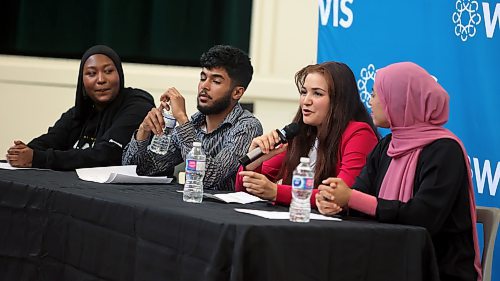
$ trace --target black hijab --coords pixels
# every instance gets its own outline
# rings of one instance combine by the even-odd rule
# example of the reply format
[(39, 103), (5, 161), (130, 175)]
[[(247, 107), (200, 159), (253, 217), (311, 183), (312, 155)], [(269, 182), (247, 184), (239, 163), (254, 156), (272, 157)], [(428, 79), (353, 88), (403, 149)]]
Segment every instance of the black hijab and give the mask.
[(80, 64), (78, 77), (77, 84), (75, 106), (75, 111), (74, 118), (81, 122), (85, 122), (89, 114), (92, 110), (94, 106), (93, 102), (88, 96), (85, 91), (83, 80), (83, 71), (84, 65), (88, 58), (96, 54), (102, 54), (110, 58), (113, 62), (117, 70), (119, 77), (119, 93), (115, 100), (120, 98), (121, 93), (124, 89), (124, 75), (120, 57), (118, 55), (115, 51), (107, 46), (103, 45), (95, 45), (87, 50), (83, 55)]

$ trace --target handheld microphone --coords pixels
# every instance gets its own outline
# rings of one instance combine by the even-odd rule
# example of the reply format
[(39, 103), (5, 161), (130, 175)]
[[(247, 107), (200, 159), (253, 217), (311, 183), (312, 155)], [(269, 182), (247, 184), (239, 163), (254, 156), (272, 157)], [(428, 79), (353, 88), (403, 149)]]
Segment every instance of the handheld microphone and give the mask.
[[(275, 129), (279, 136), (280, 140), (280, 141), (275, 144), (274, 147), (276, 147), (281, 144), (286, 143), (297, 135), (299, 131), (299, 125), (296, 123), (290, 123), (290, 124), (286, 126), (282, 129), (281, 130)], [(239, 159), (240, 164), (245, 167), (246, 166), (262, 156), (264, 154), (261, 149), (260, 147), (257, 147)]]

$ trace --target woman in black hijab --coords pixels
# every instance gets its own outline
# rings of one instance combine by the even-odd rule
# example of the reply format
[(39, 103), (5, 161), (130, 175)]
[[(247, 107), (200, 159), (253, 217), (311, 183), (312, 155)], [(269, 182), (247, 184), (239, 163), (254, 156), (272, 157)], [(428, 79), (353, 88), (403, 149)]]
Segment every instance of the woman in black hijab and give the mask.
[(71, 170), (86, 167), (120, 165), (122, 150), (129, 140), (130, 136), (142, 121), (145, 116), (154, 105), (154, 101), (151, 95), (143, 90), (124, 87), (124, 76), (120, 58), (111, 48), (101, 45), (96, 45), (87, 50), (83, 55), (80, 65), (77, 85), (75, 106), (63, 113), (60, 119), (46, 133), (26, 144), (19, 140), (14, 141), (14, 145), (7, 150), (7, 160), (13, 167), (24, 167), (47, 168), (57, 170)]

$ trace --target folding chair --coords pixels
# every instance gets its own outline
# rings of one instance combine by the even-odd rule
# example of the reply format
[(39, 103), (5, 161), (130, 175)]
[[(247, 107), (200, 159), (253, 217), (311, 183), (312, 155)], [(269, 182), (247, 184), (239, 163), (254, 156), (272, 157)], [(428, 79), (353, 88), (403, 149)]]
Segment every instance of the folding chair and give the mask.
[(483, 281), (490, 281), (491, 279), (492, 264), (496, 237), (498, 227), (500, 219), (500, 208), (476, 206), (477, 222), (483, 224), (484, 242), (483, 252), (482, 257), (482, 261)]

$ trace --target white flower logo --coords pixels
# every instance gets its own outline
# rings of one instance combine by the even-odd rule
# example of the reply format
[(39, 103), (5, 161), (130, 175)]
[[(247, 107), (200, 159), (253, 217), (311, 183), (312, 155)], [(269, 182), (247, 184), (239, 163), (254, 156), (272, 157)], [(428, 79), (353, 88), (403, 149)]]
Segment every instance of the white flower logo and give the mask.
[(464, 0), (456, 0), (456, 12), (453, 13), (452, 17), (453, 23), (456, 24), (455, 28), (455, 32), (456, 36), (461, 38), (461, 40), (465, 42), (470, 37), (474, 37), (476, 34), (476, 27), (481, 21), (481, 14), (477, 13), (479, 6), (478, 1)]
[(369, 81), (373, 86), (373, 83), (375, 79), (376, 72), (375, 67), (373, 64), (369, 64), (367, 68), (362, 68), (360, 72), (360, 79), (358, 79), (357, 84), (361, 101), (364, 103), (367, 108), (371, 108), (370, 104), (369, 103), (371, 96), (371, 91), (372, 87), (367, 85)]

